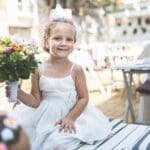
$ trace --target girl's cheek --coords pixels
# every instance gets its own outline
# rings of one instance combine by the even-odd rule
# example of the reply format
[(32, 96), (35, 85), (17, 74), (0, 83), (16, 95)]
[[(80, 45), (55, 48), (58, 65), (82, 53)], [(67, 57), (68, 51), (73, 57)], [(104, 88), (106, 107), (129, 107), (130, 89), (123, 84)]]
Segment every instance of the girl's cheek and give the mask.
[(75, 45), (73, 44), (71, 46), (73, 50), (75, 47)]

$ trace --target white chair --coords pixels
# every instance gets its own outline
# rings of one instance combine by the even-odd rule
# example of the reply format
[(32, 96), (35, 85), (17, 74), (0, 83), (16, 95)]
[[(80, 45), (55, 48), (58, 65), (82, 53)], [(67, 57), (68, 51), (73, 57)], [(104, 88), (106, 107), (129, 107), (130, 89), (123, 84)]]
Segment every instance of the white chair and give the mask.
[(85, 70), (88, 69), (89, 73), (91, 73), (91, 74), (95, 80), (100, 92), (104, 95), (108, 95), (107, 94), (106, 90), (104, 86), (100, 80), (99, 76), (94, 69), (95, 65), (93, 60), (91, 56), (90, 55), (87, 50), (78, 50), (74, 51), (70, 57), (71, 60), (78, 64), (82, 65)]
[(139, 55), (137, 58), (137, 59), (150, 58), (150, 43), (146, 44), (143, 50)]

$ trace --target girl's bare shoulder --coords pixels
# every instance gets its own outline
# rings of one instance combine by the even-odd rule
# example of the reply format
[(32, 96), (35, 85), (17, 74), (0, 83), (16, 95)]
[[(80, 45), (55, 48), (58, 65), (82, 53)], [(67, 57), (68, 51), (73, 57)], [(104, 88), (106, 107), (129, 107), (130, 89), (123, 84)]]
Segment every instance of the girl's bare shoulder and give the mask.
[(73, 66), (74, 64), (73, 72), (77, 75), (84, 73), (83, 68), (81, 65), (74, 63)]

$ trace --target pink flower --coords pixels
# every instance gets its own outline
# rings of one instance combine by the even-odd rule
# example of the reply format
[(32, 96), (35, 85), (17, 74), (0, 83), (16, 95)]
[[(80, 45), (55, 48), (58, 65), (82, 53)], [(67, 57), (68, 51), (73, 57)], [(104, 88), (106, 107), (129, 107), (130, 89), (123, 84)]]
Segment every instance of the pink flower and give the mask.
[(5, 145), (7, 144), (1, 143), (0, 144), (0, 150), (8, 150), (7, 146)]
[(8, 117), (4, 119), (4, 124), (8, 127), (13, 129), (17, 129), (19, 125), (18, 124), (16, 120), (15, 119), (15, 118), (8, 116)]
[(5, 47), (4, 50), (4, 52), (8, 53), (12, 51), (12, 47)]

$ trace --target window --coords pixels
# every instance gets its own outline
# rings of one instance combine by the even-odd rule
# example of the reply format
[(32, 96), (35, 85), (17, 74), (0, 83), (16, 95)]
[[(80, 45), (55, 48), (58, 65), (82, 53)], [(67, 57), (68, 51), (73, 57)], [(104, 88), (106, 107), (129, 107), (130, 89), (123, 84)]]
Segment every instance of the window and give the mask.
[(23, 11), (23, 5), (22, 0), (18, 0), (18, 9), (19, 11)]
[(24, 12), (28, 13), (32, 13), (34, 8), (33, 9), (33, 4), (32, 0), (18, 0), (18, 10)]
[(33, 12), (33, 2), (32, 4), (31, 0), (29, 0), (29, 11), (32, 12)]

